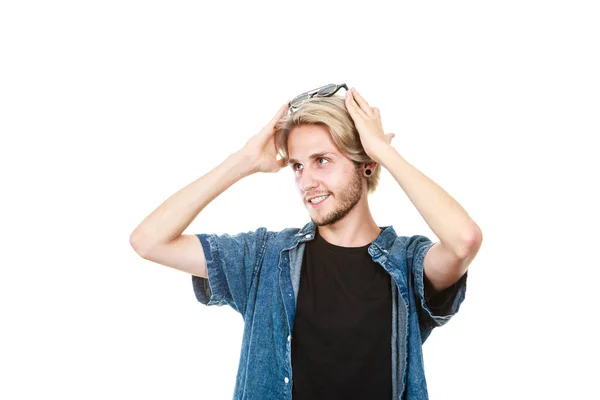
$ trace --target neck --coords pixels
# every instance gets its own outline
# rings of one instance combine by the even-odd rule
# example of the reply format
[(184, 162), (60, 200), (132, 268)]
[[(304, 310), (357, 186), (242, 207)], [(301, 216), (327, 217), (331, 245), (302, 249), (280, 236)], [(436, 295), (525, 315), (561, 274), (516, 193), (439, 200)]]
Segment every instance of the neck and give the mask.
[(366, 203), (362, 205), (359, 203), (356, 207), (341, 220), (329, 225), (317, 227), (319, 235), (328, 242), (335, 245), (345, 247), (360, 247), (368, 244), (374, 241), (379, 235), (381, 230), (374, 220)]

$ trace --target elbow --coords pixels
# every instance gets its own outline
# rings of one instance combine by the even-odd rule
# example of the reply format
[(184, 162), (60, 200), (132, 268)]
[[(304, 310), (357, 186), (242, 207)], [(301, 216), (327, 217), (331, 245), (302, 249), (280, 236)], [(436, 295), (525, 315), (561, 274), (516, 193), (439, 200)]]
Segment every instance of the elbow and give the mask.
[(130, 236), (129, 241), (130, 245), (137, 254), (139, 255), (143, 258), (145, 258), (146, 251), (139, 236), (134, 231)]
[(473, 259), (479, 250), (481, 246), (483, 237), (481, 229), (475, 223), (474, 226), (469, 233), (464, 236), (461, 242), (460, 250), (457, 255), (461, 260)]

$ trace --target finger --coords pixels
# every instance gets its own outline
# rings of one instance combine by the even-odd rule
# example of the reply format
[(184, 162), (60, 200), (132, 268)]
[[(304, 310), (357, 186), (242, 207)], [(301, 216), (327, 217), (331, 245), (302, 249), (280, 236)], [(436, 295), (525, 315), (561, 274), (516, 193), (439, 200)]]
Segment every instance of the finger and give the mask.
[(347, 91), (349, 92), (346, 92), (346, 100), (345, 100), (348, 111), (352, 114), (354, 114), (363, 117), (363, 118), (367, 118), (367, 116), (364, 112), (359, 106), (354, 99), (351, 91)]
[(353, 88), (350, 90), (356, 100), (356, 101), (361, 108), (367, 115), (371, 115), (373, 112), (367, 101), (356, 91), (357, 90)]
[(359, 118), (367, 119), (368, 117), (352, 97), (350, 93), (346, 99), (346, 104), (347, 108), (351, 115), (354, 119)]
[(279, 120), (287, 111), (289, 107), (289, 106), (287, 102), (283, 104), (277, 113), (274, 118), (275, 121)]
[(288, 103), (284, 103), (286, 104), (283, 104), (275, 115), (272, 119), (267, 125), (268, 126), (272, 127), (284, 116), (288, 109)]
[(282, 158), (281, 160), (278, 160), (278, 165), (282, 168), (286, 167), (287, 165), (287, 164), (286, 160)]

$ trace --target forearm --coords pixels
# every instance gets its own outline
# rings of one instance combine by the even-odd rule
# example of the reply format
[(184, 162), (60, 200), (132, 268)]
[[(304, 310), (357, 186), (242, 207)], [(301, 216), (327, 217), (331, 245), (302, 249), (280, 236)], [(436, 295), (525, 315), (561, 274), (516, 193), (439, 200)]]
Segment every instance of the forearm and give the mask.
[(389, 170), (402, 189), (443, 245), (454, 252), (458, 256), (462, 257), (467, 255), (476, 239), (480, 229), (458, 202), (433, 181), (405, 160), (392, 146), (387, 145), (382, 147), (378, 153), (380, 164)]
[(237, 181), (253, 173), (253, 169), (247, 159), (239, 151), (232, 154), (223, 162), (200, 178), (181, 189), (166, 200), (140, 223), (131, 235), (130, 240), (132, 247), (139, 253), (154, 246), (172, 241), (180, 236), (202, 210), (213, 200)]

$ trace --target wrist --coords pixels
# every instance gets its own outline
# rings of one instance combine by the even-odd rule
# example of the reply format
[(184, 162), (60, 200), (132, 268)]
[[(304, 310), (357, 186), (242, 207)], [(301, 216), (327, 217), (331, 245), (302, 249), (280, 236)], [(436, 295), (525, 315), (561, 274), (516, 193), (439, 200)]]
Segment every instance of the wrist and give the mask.
[(249, 155), (240, 150), (238, 152), (231, 154), (229, 158), (232, 162), (235, 168), (241, 176), (248, 176), (253, 174), (257, 171), (255, 165), (255, 163)]
[(395, 148), (389, 144), (381, 142), (383, 143), (378, 144), (371, 153), (375, 157), (371, 157), (374, 161), (383, 166), (385, 161), (389, 159), (391, 155), (395, 152)]

